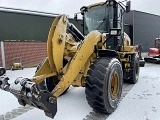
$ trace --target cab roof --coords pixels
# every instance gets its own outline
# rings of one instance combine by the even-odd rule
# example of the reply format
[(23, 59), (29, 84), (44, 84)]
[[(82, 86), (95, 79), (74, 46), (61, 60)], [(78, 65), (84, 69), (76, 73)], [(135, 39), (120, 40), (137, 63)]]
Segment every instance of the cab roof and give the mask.
[(106, 3), (107, 2), (98, 2), (100, 3), (96, 3), (86, 6), (82, 6), (89, 9), (92, 7), (102, 5)]

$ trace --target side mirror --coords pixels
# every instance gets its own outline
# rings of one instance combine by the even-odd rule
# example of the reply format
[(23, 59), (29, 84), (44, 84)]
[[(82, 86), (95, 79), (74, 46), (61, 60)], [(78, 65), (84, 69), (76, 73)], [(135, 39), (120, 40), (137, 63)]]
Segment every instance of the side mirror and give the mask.
[(120, 36), (121, 34), (121, 29), (119, 28), (111, 28), (109, 34), (111, 36)]
[(74, 14), (74, 19), (77, 20), (77, 13)]
[(127, 1), (126, 6), (126, 13), (130, 12), (131, 5), (131, 1)]

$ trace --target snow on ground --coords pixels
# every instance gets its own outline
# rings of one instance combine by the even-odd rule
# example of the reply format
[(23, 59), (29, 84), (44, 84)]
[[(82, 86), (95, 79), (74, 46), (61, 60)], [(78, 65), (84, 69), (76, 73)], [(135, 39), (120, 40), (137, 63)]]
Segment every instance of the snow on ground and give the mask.
[[(2, 91), (0, 88), (0, 115), (3, 114), (4, 114), (12, 110), (13, 109), (14, 109), (20, 106), (17, 100), (17, 98), (13, 97), (15, 96), (10, 93), (5, 91)], [(18, 77), (29, 77), (29, 78), (33, 76), (34, 74), (35, 68), (26, 68), (23, 70), (17, 70), (15, 71), (7, 70), (6, 75), (7, 76), (10, 78), (9, 83), (11, 83)]]
[[(160, 120), (160, 75), (159, 73), (160, 69), (160, 65), (147, 63), (144, 68), (141, 68), (140, 73), (139, 80), (137, 84), (135, 84), (125, 97), (123, 99), (120, 103), (119, 107), (112, 114), (108, 116), (98, 113), (94, 112), (89, 106), (85, 98), (84, 88), (76, 88), (70, 87), (70, 88), (66, 94), (58, 98), (57, 103), (58, 101), (58, 110), (54, 120)], [(10, 94), (5, 94), (0, 89), (0, 115), (6, 113), (6, 111), (10, 111), (15, 108), (19, 107), (18, 103), (14, 97)], [(14, 120), (26, 120), (30, 119), (37, 120), (51, 120), (50, 118), (46, 117), (43, 111), (35, 108), (13, 119)], [(26, 69), (18, 71), (7, 71), (7, 75), (8, 75), (14, 79), (18, 74), (24, 77), (24, 76), (29, 77), (33, 76), (35, 69), (36, 68), (29, 68), (31, 69)]]
[(160, 75), (159, 73), (160, 69), (160, 65), (156, 64), (146, 64), (146, 66), (140, 70), (139, 82), (135, 85), (133, 87), (126, 96), (120, 104), (116, 111), (111, 115), (109, 116), (107, 120), (160, 120)]
[(20, 106), (18, 103), (17, 99), (11, 94), (7, 92), (0, 90), (0, 115), (3, 114), (7, 113), (9, 111), (18, 107), (19, 106)]
[[(85, 100), (84, 88), (75, 88), (71, 87), (67, 93), (67, 94), (64, 95), (58, 98), (57, 103), (58, 101), (57, 107), (58, 105), (58, 110), (56, 116), (55, 115), (54, 120), (81, 120), (92, 110), (87, 103), (86, 98)], [(29, 115), (33, 117), (31, 118), (34, 120), (53, 120), (50, 118), (46, 117), (43, 111), (35, 108), (35, 109), (32, 110), (12, 120), (28, 120), (29, 116)]]

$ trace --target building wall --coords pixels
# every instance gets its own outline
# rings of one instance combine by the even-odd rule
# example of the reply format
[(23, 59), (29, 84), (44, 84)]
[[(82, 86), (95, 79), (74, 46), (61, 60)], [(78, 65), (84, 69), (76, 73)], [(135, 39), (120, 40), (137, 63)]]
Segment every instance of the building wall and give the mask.
[[(46, 56), (47, 58), (47, 46), (46, 42), (4, 42), (4, 46), (5, 58), (6, 69), (11, 69), (12, 63), (13, 63), (15, 58), (20, 57), (22, 63), (24, 67), (34, 67), (38, 65)], [(0, 61), (0, 65), (2, 66), (2, 61)], [(2, 60), (2, 56), (0, 56), (0, 60)], [(1, 50), (0, 52), (1, 54)]]
[(128, 12), (130, 13), (125, 13), (124, 16), (124, 23), (130, 25), (134, 26), (133, 25), (133, 11)]
[[(54, 19), (55, 19), (56, 15), (49, 15), (34, 13), (26, 13), (28, 12), (22, 13), (7, 11), (1, 11), (0, 9), (0, 41), (9, 40), (18, 40), (22, 41), (27, 40), (46, 41), (47, 39), (48, 33)], [(73, 23), (81, 32), (82, 30), (82, 25), (81, 27), (82, 22), (81, 20), (75, 21), (77, 20), (71, 19), (69, 17), (69, 22)]]
[(142, 44), (143, 48), (142, 49), (143, 52), (146, 52), (150, 49), (148, 48), (154, 47), (154, 42), (155, 38), (160, 36), (160, 31), (159, 33), (160, 27), (160, 23), (159, 25), (160, 20), (160, 16), (151, 14), (138, 11), (132, 11), (130, 12), (126, 14), (125, 13), (124, 19), (124, 23), (127, 24), (132, 25), (133, 29), (132, 28), (133, 32), (132, 31), (133, 35), (133, 43), (134, 45), (138, 44)]
[[(125, 13), (124, 16), (124, 25), (125, 23), (124, 30), (127, 34), (128, 34), (131, 40), (131, 43), (133, 46), (134, 42), (133, 29), (133, 11), (128, 12), (130, 13)], [(128, 32), (125, 31), (130, 31)]]
[(143, 50), (148, 52), (149, 48), (154, 47), (154, 42), (155, 38), (160, 36), (160, 16), (155, 15), (141, 12), (137, 11), (134, 11), (134, 34), (135, 44), (142, 44), (143, 46)]
[(52, 17), (38, 16), (26, 14), (15, 13), (9, 12), (2, 12), (1, 10), (0, 15), (0, 39), (1, 41), (6, 40), (41, 40), (39, 41), (46, 40), (47, 38), (48, 32), (52, 22), (55, 19)]
[[(55, 17), (47, 16), (42, 16), (26, 14), (15, 13), (7, 12), (0, 12), (0, 34), (0, 40), (1, 40), (4, 41), (4, 46), (5, 58), (6, 69), (11, 69), (12, 64), (14, 58), (19, 57), (21, 58), (21, 61), (24, 67), (34, 67), (38, 65), (47, 55), (47, 49), (46, 42), (49, 29)], [(124, 15), (124, 23), (126, 24), (125, 29), (132, 40), (133, 45), (134, 44), (142, 44), (143, 46), (143, 51), (148, 51), (148, 50), (151, 46), (152, 48), (154, 43), (153, 40), (160, 35), (159, 31), (160, 27), (159, 20), (160, 22), (160, 16), (158, 16), (141, 12), (136, 11), (132, 11)], [(79, 20), (78, 22), (70, 18), (70, 22), (74, 24), (81, 32), (82, 30), (82, 21)], [(2, 66), (2, 62), (1, 49), (0, 52), (0, 66)], [(5, 41), (3, 40), (21, 40), (19, 41), (13, 42), (9, 41)], [(36, 40), (33, 42), (26, 42), (23, 40)]]
[[(38, 63), (42, 61), (47, 55), (47, 48), (46, 44), (49, 30), (51, 26), (51, 25), (55, 18), (54, 14), (50, 15), (44, 13), (42, 14), (33, 13), (29, 13), (25, 11), (25, 14), (22, 10), (23, 13), (5, 10), (1, 11), (0, 9), (0, 41), (4, 41), (5, 62), (6, 68), (7, 69), (11, 69), (12, 64), (14, 58), (19, 57), (21, 58), (21, 61), (24, 67), (33, 67), (38, 65)], [(69, 19), (69, 22), (73, 23), (81, 32), (82, 30), (82, 21), (80, 20), (77, 21), (73, 19)], [(1, 49), (0, 51), (0, 66), (4, 66), (2, 64), (2, 58)], [(26, 40), (29, 41), (36, 41), (34, 42), (26, 42)]]

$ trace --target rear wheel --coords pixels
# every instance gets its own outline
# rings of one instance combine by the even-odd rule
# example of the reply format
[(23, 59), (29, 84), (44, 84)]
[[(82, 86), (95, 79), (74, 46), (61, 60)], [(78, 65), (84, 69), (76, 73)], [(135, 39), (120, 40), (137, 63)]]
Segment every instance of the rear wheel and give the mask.
[(101, 112), (108, 113), (112, 113), (117, 107), (119, 103), (119, 101), (121, 97), (123, 81), (123, 74), (121, 64), (118, 59), (112, 58), (99, 58), (99, 59), (93, 62), (93, 65), (92, 63), (88, 72), (87, 80), (85, 88), (86, 98), (88, 102), (89, 105), (94, 109)]
[(139, 56), (136, 54), (131, 56), (131, 61), (130, 68), (129, 72), (125, 72), (125, 82), (132, 84), (134, 84), (138, 82), (140, 67)]

